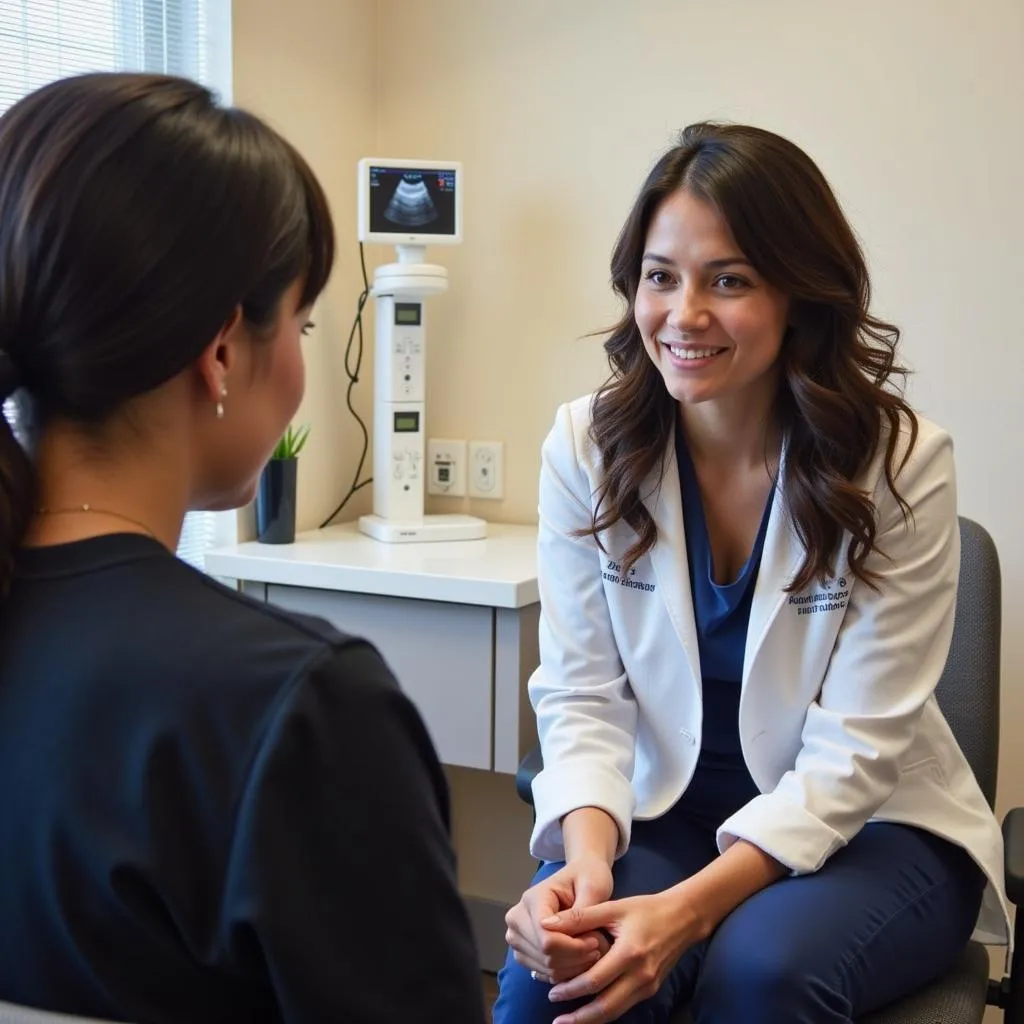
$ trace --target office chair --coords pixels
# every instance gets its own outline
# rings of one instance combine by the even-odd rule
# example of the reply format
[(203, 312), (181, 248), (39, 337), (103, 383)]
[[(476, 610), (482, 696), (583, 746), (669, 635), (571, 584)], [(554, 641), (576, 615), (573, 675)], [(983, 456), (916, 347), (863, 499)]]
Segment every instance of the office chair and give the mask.
[[(945, 669), (936, 691), (938, 702), (990, 805), (994, 807), (998, 762), (1000, 691), (1001, 574), (997, 551), (989, 534), (978, 524), (961, 516), (961, 564), (953, 637)], [(949, 973), (912, 995), (860, 1019), (857, 1024), (981, 1024), (987, 1004), (1002, 1008), (1005, 1024), (1024, 1024), (1024, 913), (1016, 911), (1014, 951), (1010, 976), (990, 982), (987, 949), (972, 941)], [(1014, 908), (1024, 903), (1024, 808), (1014, 808), (1004, 819), (1006, 889)], [(515, 782), (519, 796), (532, 806), (532, 781), (543, 765), (539, 745), (530, 751), (519, 766)], [(691, 1020), (687, 1011), (680, 1010), (673, 1024), (686, 1024)]]

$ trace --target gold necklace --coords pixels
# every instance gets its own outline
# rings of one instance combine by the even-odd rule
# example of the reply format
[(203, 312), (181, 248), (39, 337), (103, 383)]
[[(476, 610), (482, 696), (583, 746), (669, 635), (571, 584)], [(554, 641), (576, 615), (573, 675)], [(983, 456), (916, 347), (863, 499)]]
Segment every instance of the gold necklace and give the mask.
[(40, 507), (36, 509), (36, 514), (51, 516), (79, 514), (83, 513), (90, 514), (98, 514), (122, 520), (139, 528), (147, 535), (155, 540), (156, 536), (150, 528), (143, 523), (124, 514), (109, 510), (95, 507), (88, 503), (84, 503), (79, 505), (55, 508)]

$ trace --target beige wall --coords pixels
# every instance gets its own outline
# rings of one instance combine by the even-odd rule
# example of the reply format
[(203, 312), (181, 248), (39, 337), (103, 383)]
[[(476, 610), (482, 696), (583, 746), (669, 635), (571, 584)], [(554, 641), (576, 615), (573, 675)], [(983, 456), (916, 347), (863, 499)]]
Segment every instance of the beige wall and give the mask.
[(498, 507), (476, 506), (481, 515), (518, 521), (534, 519), (538, 449), (557, 403), (594, 388), (605, 372), (599, 341), (580, 338), (607, 323), (617, 310), (607, 287), (607, 256), (645, 170), (679, 127), (703, 117), (744, 120), (785, 133), (807, 149), (830, 177), (866, 247), (874, 274), (876, 309), (905, 328), (904, 356), (916, 371), (909, 393), (924, 413), (950, 429), (956, 438), (962, 509), (993, 531), (1003, 559), (1005, 597), (1004, 718), (1001, 805), (1024, 800), (1024, 754), (1009, 725), (1022, 720), (1024, 661), (1024, 551), (1018, 529), (1024, 490), (1016, 448), (1024, 437), (1024, 336), (1017, 313), (1024, 270), (1024, 144), (1019, 105), (1024, 92), (1024, 8), (1018, 0), (870, 0), (854, 5), (808, 0), (738, 0), (725, 6), (680, 0), (380, 0), (379, 144), (384, 153), (460, 158), (466, 167), (465, 243), (443, 254), (453, 286), (432, 308), (429, 434), (505, 439), (508, 499)]
[[(330, 285), (312, 315), (317, 327), (304, 343), (307, 369), (307, 394), (295, 420), (313, 424), (299, 472), (298, 528), (315, 528), (337, 504), (355, 469), (358, 429), (345, 408), (344, 340), (348, 335), (360, 283), (358, 255), (352, 242), (356, 234), (355, 164), (375, 146), (377, 77), (376, 40), (377, 4), (372, 0), (235, 0), (233, 21), (234, 101), (266, 118), (303, 153), (322, 182), (332, 208), (338, 239), (338, 256)], [(372, 374), (366, 373), (366, 384), (355, 392), (354, 405), (368, 419), (372, 408)], [(348, 506), (357, 515), (369, 509), (369, 487)], [(364, 367), (372, 366), (372, 349)]]
[[(904, 354), (916, 371), (910, 394), (924, 413), (949, 428), (956, 438), (963, 512), (984, 521), (996, 537), (1003, 558), (1005, 595), (1004, 722), (1001, 805), (1024, 800), (1024, 752), (1010, 729), (1023, 715), (1024, 556), (1017, 529), (1024, 493), (1016, 449), (1024, 435), (1024, 337), (1016, 314), (1024, 267), (1023, 136), (1019, 105), (1024, 92), (1024, 9), (1019, 0), (866, 0), (854, 5), (816, 0), (735, 0), (727, 5), (671, 0), (381, 0), (377, 3), (237, 0), (237, 98), (271, 114), (311, 157), (330, 188), (339, 220), (341, 267), (311, 348), (315, 467), (304, 468), (302, 517), (310, 523), (344, 491), (354, 466), (353, 429), (342, 407), (340, 357), (356, 290), (353, 167), (359, 154), (461, 158), (466, 167), (465, 244), (433, 253), (450, 269), (450, 293), (431, 301), (428, 434), (506, 441), (506, 501), (472, 506), (489, 519), (534, 521), (539, 447), (557, 403), (594, 388), (605, 372), (599, 341), (581, 338), (608, 323), (617, 310), (607, 287), (607, 257), (621, 220), (650, 163), (685, 122), (708, 117), (745, 120), (782, 132), (807, 148), (831, 178), (868, 251), (874, 273), (876, 309), (905, 327)], [(453, 781), (479, 808), (463, 812), (459, 833), (477, 843), (476, 815), (505, 802), (510, 814), (500, 858), (471, 853), (463, 862), (470, 889), (487, 894), (514, 896), (530, 863), (512, 851), (530, 824), (514, 806), (510, 780), (467, 777)], [(451, 499), (432, 506), (437, 512), (471, 507)], [(369, 406), (369, 377), (360, 404)]]

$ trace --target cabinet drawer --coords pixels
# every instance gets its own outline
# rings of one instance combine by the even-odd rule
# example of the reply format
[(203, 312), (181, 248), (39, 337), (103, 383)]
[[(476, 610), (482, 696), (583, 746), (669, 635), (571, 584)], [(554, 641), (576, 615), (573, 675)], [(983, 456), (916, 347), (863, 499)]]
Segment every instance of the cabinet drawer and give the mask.
[(267, 601), (288, 610), (320, 617), (341, 630), (370, 640), (378, 649), (423, 718), (441, 760), (446, 764), (488, 770), (492, 768), (494, 632), (493, 609), (486, 607), (272, 585), (266, 585)]

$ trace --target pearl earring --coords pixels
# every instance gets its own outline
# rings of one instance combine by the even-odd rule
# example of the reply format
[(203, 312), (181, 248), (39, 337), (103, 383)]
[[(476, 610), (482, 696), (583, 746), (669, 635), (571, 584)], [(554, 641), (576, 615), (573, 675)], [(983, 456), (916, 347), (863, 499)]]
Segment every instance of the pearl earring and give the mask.
[[(223, 400), (219, 400), (216, 405), (215, 413), (218, 420), (223, 419), (225, 412)], [(222, 385), (220, 395), (221, 393), (221, 399), (226, 398), (228, 393), (225, 385)]]

